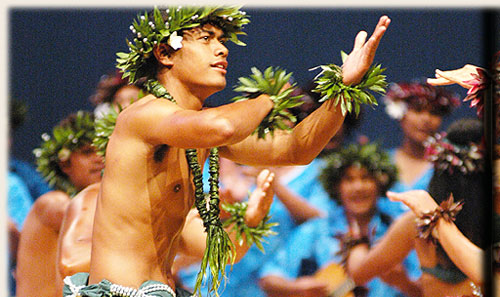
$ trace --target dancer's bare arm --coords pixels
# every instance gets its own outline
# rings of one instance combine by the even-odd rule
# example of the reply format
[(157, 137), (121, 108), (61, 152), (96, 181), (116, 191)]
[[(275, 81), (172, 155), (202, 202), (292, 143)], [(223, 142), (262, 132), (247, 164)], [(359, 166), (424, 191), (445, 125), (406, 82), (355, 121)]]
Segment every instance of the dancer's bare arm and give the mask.
[[(242, 164), (257, 165), (289, 165), (308, 164), (314, 159), (342, 125), (344, 118), (339, 107), (334, 105), (334, 100), (329, 100), (293, 128), (292, 133), (278, 132), (272, 138), (269, 134), (264, 140), (258, 138), (254, 135), (239, 143), (221, 148), (221, 155)], [(363, 30), (356, 35), (353, 49), (342, 66), (344, 83), (350, 85), (359, 83), (364, 75), (371, 65), (380, 41), (391, 20), (386, 16), (382, 16), (379, 21), (371, 37), (366, 41), (367, 33)]]
[(57, 260), (59, 273), (62, 279), (67, 276), (73, 275), (78, 272), (89, 272), (90, 268), (91, 245), (93, 222), (97, 198), (100, 187), (100, 183), (96, 183), (86, 188), (76, 195), (71, 201), (66, 212), (59, 237), (58, 244)]
[[(268, 170), (263, 170), (257, 178), (257, 186), (250, 196), (247, 209), (245, 216), (245, 220), (248, 226), (253, 227), (257, 226), (267, 214), (272, 202), (274, 193), (271, 186), (275, 175)], [(192, 209), (188, 214), (185, 225), (182, 231), (179, 252), (191, 257), (196, 257), (200, 260), (202, 259), (206, 245), (206, 234), (204, 231), (203, 223), (196, 209)], [(234, 244), (236, 249), (236, 263), (245, 255), (249, 248), (245, 241), (240, 245), (236, 240), (236, 235), (234, 232), (229, 234), (230, 238)], [(231, 230), (231, 226), (227, 226), (227, 231)]]
[(117, 131), (123, 127), (149, 144), (155, 145), (166, 144), (173, 147), (182, 148), (207, 148), (223, 146), (241, 141), (253, 132), (272, 108), (272, 103), (267, 95), (262, 95), (255, 99), (228, 104), (219, 107), (196, 110), (184, 109), (173, 103), (163, 99), (147, 100), (153, 97), (147, 97), (124, 110), (117, 119)]
[[(435, 229), (436, 235), (441, 245), (455, 265), (469, 277), (475, 284), (483, 284), (483, 279), (482, 275), (483, 269), (481, 263), (484, 258), (484, 254), (482, 250), (471, 242), (456, 226), (454, 223), (440, 219)], [(415, 190), (402, 193), (398, 193), (388, 192), (387, 194), (390, 199), (394, 201), (400, 201), (404, 203), (418, 216), (424, 212), (432, 210), (438, 206), (434, 199), (425, 190)]]
[(288, 279), (278, 275), (268, 275), (260, 280), (259, 284), (269, 297), (319, 297), (328, 296), (328, 284), (311, 276), (305, 276), (294, 279)]
[(388, 271), (397, 264), (402, 262), (407, 255), (414, 247), (416, 234), (414, 221), (415, 217), (413, 213), (407, 212), (392, 223), (389, 229), (376, 245), (370, 249), (366, 244), (360, 244), (354, 247), (350, 252), (347, 265), (348, 271), (355, 282), (360, 285), (364, 284), (371, 279)]
[(19, 242), (20, 236), (20, 232), (17, 227), (13, 219), (9, 216), (7, 218), (8, 235), (9, 251), (9, 256), (13, 262), (17, 262), (17, 253)]
[(36, 211), (37, 215), (42, 223), (46, 226), (48, 226), (54, 230), (55, 232), (59, 232), (66, 209), (69, 203), (69, 196), (65, 193), (61, 191), (50, 191), (39, 197), (37, 200), (34, 211)]

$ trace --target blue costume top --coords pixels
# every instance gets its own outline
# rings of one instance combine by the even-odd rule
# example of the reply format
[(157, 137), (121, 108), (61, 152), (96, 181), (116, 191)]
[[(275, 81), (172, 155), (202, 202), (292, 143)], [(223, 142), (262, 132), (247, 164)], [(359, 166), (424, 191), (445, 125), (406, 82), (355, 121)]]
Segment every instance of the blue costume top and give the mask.
[(9, 161), (9, 170), (15, 173), (21, 177), (26, 184), (29, 190), (31, 197), (35, 200), (42, 195), (52, 190), (51, 189), (48, 184), (30, 163), (20, 160), (11, 157)]
[[(434, 173), (434, 169), (432, 166), (424, 172), (411, 184), (407, 184), (402, 182), (403, 181), (396, 180), (389, 190), (390, 191), (399, 193), (419, 189), (423, 190), (427, 190), (430, 181)], [(404, 203), (400, 202), (393, 202), (386, 199), (379, 199), (377, 205), (381, 211), (385, 212), (393, 217), (397, 217), (403, 213), (409, 210), (409, 209)], [(391, 158), (392, 163), (395, 164), (395, 157), (397, 148), (393, 148), (388, 151)]]
[[(276, 222), (280, 224), (272, 229), (279, 234), (277, 235), (265, 238), (263, 244), (265, 251), (264, 255), (255, 245), (251, 247), (242, 259), (232, 267), (232, 271), (228, 266), (227, 273), (228, 279), (225, 288), (223, 284), (219, 290), (228, 296), (251, 297), (266, 297), (265, 293), (261, 290), (258, 284), (259, 278), (259, 270), (265, 263), (273, 259), (275, 255), (287, 238), (297, 226), (284, 205), (276, 196), (275, 196), (269, 212), (271, 217), (270, 222)], [(286, 183), (291, 190), (305, 198), (312, 205), (325, 212), (336, 207), (334, 202), (329, 199), (328, 195), (323, 189), (317, 177), (322, 169), (323, 160), (316, 159), (306, 166), (301, 166), (302, 171)], [(179, 275), (183, 283), (192, 288), (194, 287), (196, 276), (199, 270), (200, 265), (197, 263), (181, 271)], [(204, 173), (204, 177), (209, 175)]]
[[(304, 223), (294, 231), (287, 241), (284, 247), (276, 255), (271, 262), (265, 264), (260, 273), (260, 277), (271, 275), (277, 275), (289, 279), (294, 279), (301, 276), (310, 274), (332, 262), (341, 263), (341, 258), (337, 253), (340, 249), (340, 241), (334, 237), (339, 233), (345, 233), (348, 229), (348, 223), (342, 208), (338, 208), (327, 218), (319, 218)], [(384, 283), (380, 279), (376, 278), (365, 284), (369, 291), (367, 296), (374, 297), (382, 296), (386, 297), (397, 296), (398, 291), (392, 287)], [(370, 223), (370, 229), (375, 227), (375, 240), (381, 237), (386, 231), (390, 223), (385, 219), (389, 216), (384, 216), (378, 211), (373, 217)]]
[[(388, 191), (390, 191), (399, 193), (418, 189), (427, 190), (430, 181), (434, 173), (434, 169), (432, 166), (423, 173), (410, 185), (397, 180)], [(377, 206), (381, 211), (390, 215), (395, 218), (410, 210), (403, 202), (394, 202), (385, 197), (383, 197), (377, 201)], [(416, 279), (420, 277), (422, 273), (417, 255), (415, 250), (412, 250), (404, 261), (405, 266), (408, 274), (412, 279)], [(388, 151), (393, 163), (395, 164), (395, 157), (397, 149), (393, 148)]]
[(9, 216), (14, 222), (19, 230), (21, 230), (25, 219), (29, 212), (33, 202), (32, 198), (26, 185), (22, 179), (16, 173), (12, 172), (8, 172), (8, 195), (7, 210)]

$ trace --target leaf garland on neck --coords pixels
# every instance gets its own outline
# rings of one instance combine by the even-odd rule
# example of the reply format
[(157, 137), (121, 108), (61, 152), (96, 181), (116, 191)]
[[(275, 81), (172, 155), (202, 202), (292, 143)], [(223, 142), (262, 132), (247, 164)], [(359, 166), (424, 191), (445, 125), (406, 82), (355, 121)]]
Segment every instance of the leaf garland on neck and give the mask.
[[(206, 272), (207, 264), (210, 268), (211, 287), (209, 287), (209, 293), (213, 291), (218, 296), (217, 290), (220, 285), (220, 277), (225, 278), (225, 268), (228, 263), (234, 264), (236, 256), (234, 250), (234, 246), (227, 233), (224, 229), (220, 220), (219, 197), (219, 157), (217, 148), (210, 149), (209, 164), (209, 183), (210, 189), (207, 200), (203, 190), (203, 181), (202, 172), (196, 149), (186, 149), (185, 153), (187, 161), (193, 175), (193, 183), (195, 187), (195, 205), (203, 222), (204, 227), (207, 234), (206, 243), (206, 248), (202, 259), (200, 272), (197, 275), (194, 293), (201, 293), (201, 285)], [(163, 85), (157, 81), (151, 79), (146, 82), (145, 86), (148, 91), (158, 98), (162, 98), (167, 99), (175, 103), (174, 99), (168, 92)]]
[(194, 291), (195, 294), (201, 293), (201, 287), (208, 265), (210, 269), (211, 286), (209, 288), (209, 293), (213, 291), (217, 297), (219, 296), (217, 291), (220, 285), (220, 277), (226, 278), (225, 272), (226, 266), (229, 262), (233, 265), (236, 258), (235, 248), (226, 231), (224, 230), (219, 216), (220, 212), (219, 205), (220, 201), (219, 194), (219, 157), (217, 148), (212, 148), (210, 152), (209, 161), (209, 174), (210, 172), (209, 184), (210, 188), (208, 196), (208, 203), (203, 192), (202, 170), (197, 157), (197, 151), (194, 149), (186, 149), (186, 155), (189, 166), (193, 174), (193, 182), (195, 186), (195, 205), (203, 222), (204, 227), (207, 234), (205, 251), (201, 263), (201, 267), (196, 279)]
[[(196, 280), (195, 292), (200, 293), (203, 280), (209, 265), (210, 269), (210, 277), (213, 283), (208, 292), (214, 292), (218, 296), (217, 290), (221, 283), (219, 275), (224, 278), (226, 265), (234, 262), (236, 256), (233, 244), (224, 228), (234, 223), (231, 231), (237, 230), (236, 238), (239, 244), (243, 244), (242, 233), (248, 245), (255, 243), (259, 249), (263, 252), (262, 237), (276, 234), (270, 230), (277, 223), (268, 223), (269, 215), (255, 228), (247, 227), (244, 221), (244, 214), (246, 210), (247, 204), (243, 203), (235, 205), (223, 205), (222, 207), (231, 214), (231, 218), (222, 223), (220, 219), (219, 199), (219, 157), (217, 148), (211, 148), (209, 162), (209, 170), (210, 176), (209, 180), (210, 190), (207, 196), (203, 190), (203, 179), (196, 149), (186, 149), (186, 157), (190, 168), (193, 174), (193, 183), (195, 187), (195, 205), (203, 222), (204, 227), (207, 234), (206, 247), (201, 264), (201, 268)], [(96, 133), (94, 144), (98, 149), (100, 154), (104, 156), (109, 139), (115, 127), (118, 114), (123, 110), (119, 105), (119, 111), (112, 109), (103, 117), (95, 121)], [(151, 79), (144, 84), (146, 90), (158, 98), (167, 99), (175, 103), (174, 99), (158, 81)]]

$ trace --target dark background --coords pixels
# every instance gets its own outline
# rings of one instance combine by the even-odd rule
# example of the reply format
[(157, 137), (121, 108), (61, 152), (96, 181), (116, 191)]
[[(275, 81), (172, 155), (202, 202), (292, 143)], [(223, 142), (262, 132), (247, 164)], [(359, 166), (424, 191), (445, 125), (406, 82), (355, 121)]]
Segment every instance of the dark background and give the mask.
[[(497, 36), (499, 17), (497, 12), (474, 9), (445, 8), (435, 9), (410, 8), (402, 9), (385, 8), (355, 9), (327, 7), (305, 8), (296, 7), (280, 8), (251, 7), (244, 9), (250, 16), (251, 23), (244, 28), (248, 35), (239, 38), (248, 45), (241, 48), (228, 42), (229, 54), (228, 82), (225, 90), (209, 98), (206, 102), (213, 105), (223, 104), (236, 95), (232, 90), (239, 76), (249, 76), (252, 65), (262, 70), (269, 66), (279, 66), (292, 73), (298, 85), (303, 85), (318, 73), (307, 70), (317, 65), (331, 63), (341, 64), (340, 51), (350, 52), (356, 33), (360, 30), (366, 30), (371, 33), (381, 15), (386, 14), (391, 18), (392, 22), (379, 47), (375, 61), (387, 69), (385, 73), (389, 82), (432, 77), (436, 68), (447, 70), (459, 68), (468, 63), (485, 67), (490, 59), (484, 54), (500, 48)], [(92, 106), (88, 100), (101, 76), (114, 70), (116, 52), (128, 50), (124, 39), (131, 38), (129, 26), (139, 11), (148, 11), (151, 7), (129, 9), (106, 8), (20, 8), (10, 7), (9, 12), (9, 98), (23, 101), (29, 105), (28, 121), (15, 133), (12, 152), (16, 157), (34, 162), (32, 150), (40, 144), (40, 135), (51, 130), (66, 115), (79, 109), (92, 110)], [(386, 148), (397, 146), (402, 135), (397, 122), (386, 115), (382, 102), (375, 109), (365, 107), (361, 125), (357, 133), (366, 135), (373, 140), (381, 140)], [(465, 103), (443, 122), (443, 130), (456, 118), (475, 116), (475, 112)], [(449, 88), (465, 98), (466, 90), (454, 85)]]

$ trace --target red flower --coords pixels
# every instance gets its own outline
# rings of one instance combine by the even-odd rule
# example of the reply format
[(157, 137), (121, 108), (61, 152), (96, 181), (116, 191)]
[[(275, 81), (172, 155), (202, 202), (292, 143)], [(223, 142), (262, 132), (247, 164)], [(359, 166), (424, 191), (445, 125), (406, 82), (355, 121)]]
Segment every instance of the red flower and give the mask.
[(468, 90), (466, 98), (463, 99), (463, 102), (470, 101), (470, 108), (477, 108), (477, 113), (478, 117), (482, 117), (483, 113), (484, 105), (484, 92), (487, 87), (489, 83), (488, 75), (486, 71), (480, 68), (476, 68), (477, 73), (473, 73), (472, 76), (475, 77), (471, 80), (465, 81), (463, 82), (473, 86)]

